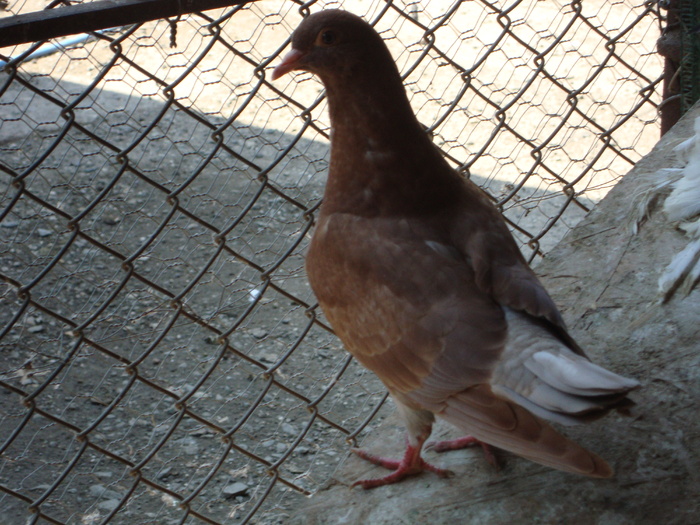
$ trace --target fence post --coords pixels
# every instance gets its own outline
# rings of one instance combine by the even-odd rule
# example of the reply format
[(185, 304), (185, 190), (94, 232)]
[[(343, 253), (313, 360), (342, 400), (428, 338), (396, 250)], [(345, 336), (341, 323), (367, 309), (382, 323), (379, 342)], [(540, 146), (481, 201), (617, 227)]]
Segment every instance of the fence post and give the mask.
[(679, 15), (682, 29), (681, 34), (681, 54), (682, 52), (680, 83), (681, 91), (681, 109), (684, 114), (700, 99), (700, 0), (680, 0)]
[(682, 54), (681, 47), (682, 32), (678, 15), (678, 5), (681, 0), (661, 0), (659, 6), (666, 9), (667, 13), (661, 36), (657, 43), (658, 53), (664, 57), (664, 74), (663, 79), (662, 102), (660, 106), (660, 117), (661, 121), (660, 132), (662, 136), (677, 122), (682, 114), (680, 95), (680, 82), (679, 77)]
[(662, 34), (657, 43), (658, 52), (665, 58), (664, 70), (663, 101), (660, 107), (661, 119), (661, 135), (665, 134), (696, 101), (700, 99), (700, 0), (661, 0), (659, 6), (667, 10)]

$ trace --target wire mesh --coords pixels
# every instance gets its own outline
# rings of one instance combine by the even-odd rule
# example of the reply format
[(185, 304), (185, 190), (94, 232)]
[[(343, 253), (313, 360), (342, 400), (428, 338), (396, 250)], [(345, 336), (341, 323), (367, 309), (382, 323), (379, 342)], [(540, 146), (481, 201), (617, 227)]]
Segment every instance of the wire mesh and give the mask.
[[(279, 0), (184, 16), (174, 24), (164, 20), (93, 33), (71, 42), (36, 43), (1, 50), (0, 93), (0, 301), (0, 510), (10, 523), (278, 523), (302, 497), (325, 485), (353, 442), (370, 432), (389, 410), (383, 386), (348, 357), (329, 329), (306, 283), (302, 258), (322, 192), (328, 159), (328, 123), (321, 83), (306, 73), (271, 83), (268, 75), (302, 16), (325, 7), (344, 7), (370, 20), (386, 40), (402, 72), (414, 109), (448, 159), (495, 198), (530, 261), (547, 252), (657, 140), (661, 61), (654, 51), (660, 23), (655, 4), (638, 0), (538, 1), (311, 2), (308, 6)], [(9, 4), (9, 15), (34, 9), (36, 4), (29, 0)]]

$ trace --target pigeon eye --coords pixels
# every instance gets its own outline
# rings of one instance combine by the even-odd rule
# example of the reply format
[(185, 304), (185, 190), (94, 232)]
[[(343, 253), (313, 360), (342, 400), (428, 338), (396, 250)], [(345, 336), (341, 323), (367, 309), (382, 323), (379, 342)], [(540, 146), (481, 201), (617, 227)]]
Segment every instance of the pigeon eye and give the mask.
[(318, 39), (318, 43), (325, 46), (329, 46), (335, 44), (337, 40), (336, 33), (331, 30), (323, 30), (319, 35)]

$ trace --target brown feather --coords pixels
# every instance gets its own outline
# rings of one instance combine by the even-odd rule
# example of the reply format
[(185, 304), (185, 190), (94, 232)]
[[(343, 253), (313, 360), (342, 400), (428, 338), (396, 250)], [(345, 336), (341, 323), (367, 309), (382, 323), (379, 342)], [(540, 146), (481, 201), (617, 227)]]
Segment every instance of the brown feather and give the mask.
[(538, 463), (569, 472), (595, 477), (612, 477), (613, 471), (606, 462), (556, 431), (548, 424), (516, 404), (496, 396), (487, 385), (481, 385), (460, 393), (448, 401), (446, 407), (439, 415), (459, 428), (482, 441), (513, 452)]

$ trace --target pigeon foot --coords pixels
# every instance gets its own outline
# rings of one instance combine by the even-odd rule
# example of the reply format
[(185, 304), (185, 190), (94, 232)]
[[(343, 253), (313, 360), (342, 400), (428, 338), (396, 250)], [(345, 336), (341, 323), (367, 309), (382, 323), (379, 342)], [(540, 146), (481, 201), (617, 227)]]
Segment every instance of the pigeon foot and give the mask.
[(492, 446), (477, 439), (472, 436), (465, 436), (457, 439), (438, 441), (433, 441), (426, 444), (426, 450), (432, 450), (439, 453), (467, 448), (478, 445), (482, 447), (485, 459), (495, 468), (498, 470), (500, 466), (493, 451), (493, 447)]
[(441, 477), (449, 477), (453, 475), (451, 471), (434, 466), (422, 459), (420, 452), (420, 447), (414, 447), (409, 444), (402, 460), (397, 460), (389, 459), (374, 455), (361, 449), (353, 448), (352, 452), (364, 459), (384, 468), (394, 471), (390, 474), (383, 477), (356, 481), (352, 486), (360, 486), (365, 489), (369, 489), (391, 484), (398, 482), (409, 476), (415, 475), (424, 471), (429, 471), (434, 473)]

